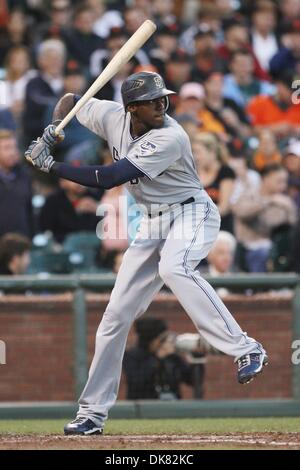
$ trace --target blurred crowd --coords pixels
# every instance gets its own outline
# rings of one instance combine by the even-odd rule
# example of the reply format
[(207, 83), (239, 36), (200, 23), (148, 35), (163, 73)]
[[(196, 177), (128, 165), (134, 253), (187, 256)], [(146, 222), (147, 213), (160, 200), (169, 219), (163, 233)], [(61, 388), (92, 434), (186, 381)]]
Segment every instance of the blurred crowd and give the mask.
[[(96, 227), (100, 220), (95, 211), (104, 204), (115, 209), (107, 213), (106, 222), (115, 218), (120, 228), (132, 202), (122, 186), (109, 191), (88, 190), (75, 183), (44, 176), (30, 169), (21, 156), (31, 140), (36, 139), (50, 122), (55, 103), (66, 92), (82, 95), (114, 55), (145, 19), (150, 18), (157, 24), (157, 32), (121, 71), (97, 94), (96, 98), (121, 101), (121, 84), (130, 73), (143, 70), (156, 71), (163, 76), (168, 88), (178, 92), (172, 97), (169, 112), (183, 127), (190, 137), (196, 164), (202, 184), (219, 208), (222, 218), (221, 233), (203, 269), (216, 276), (230, 271), (261, 272), (300, 271), (300, 103), (300, 0), (163, 0), (92, 0), (80, 1), (60, 0), (2, 0), (0, 7), (0, 274), (18, 274), (29, 272), (117, 271), (124, 251), (129, 242), (124, 232), (113, 240), (96, 238)], [(57, 147), (55, 158), (75, 165), (111, 163), (111, 157), (105, 143), (85, 128), (74, 118), (67, 127), (65, 141)], [(124, 207), (119, 204), (120, 196), (126, 195)]]

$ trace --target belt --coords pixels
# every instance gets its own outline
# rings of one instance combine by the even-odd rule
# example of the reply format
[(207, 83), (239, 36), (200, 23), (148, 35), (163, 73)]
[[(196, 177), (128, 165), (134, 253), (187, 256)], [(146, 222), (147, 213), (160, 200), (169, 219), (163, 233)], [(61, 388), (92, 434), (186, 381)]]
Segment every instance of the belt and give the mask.
[[(186, 200), (178, 204), (182, 206), (188, 204), (189, 204), (196, 201), (195, 200), (194, 197), (191, 197)], [(149, 213), (148, 216), (150, 219), (155, 217), (160, 216), (167, 211), (160, 211), (157, 213), (152, 213), (154, 214)], [(175, 203), (174, 205), (176, 205)]]

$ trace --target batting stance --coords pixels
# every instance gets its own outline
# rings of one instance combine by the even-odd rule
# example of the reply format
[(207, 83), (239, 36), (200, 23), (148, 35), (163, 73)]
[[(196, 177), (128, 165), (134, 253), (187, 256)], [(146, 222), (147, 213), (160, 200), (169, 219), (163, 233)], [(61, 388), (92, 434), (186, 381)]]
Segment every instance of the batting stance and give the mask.
[(79, 122), (107, 141), (114, 161), (111, 165), (76, 167), (67, 164), (55, 162), (51, 154), (52, 146), (64, 137), (63, 132), (56, 135), (56, 126), (80, 98), (68, 93), (58, 102), (53, 115), (53, 123), (46, 128), (41, 138), (31, 144), (25, 155), (32, 164), (39, 169), (86, 186), (109, 189), (125, 183), (137, 202), (144, 206), (144, 214), (136, 237), (125, 254), (107, 307), (97, 332), (95, 353), (91, 366), (87, 383), (79, 400), (79, 409), (76, 419), (65, 426), (65, 434), (78, 434), (82, 435), (101, 434), (109, 410), (116, 401), (121, 373), (122, 361), (128, 333), (133, 321), (145, 312), (154, 296), (165, 283), (173, 292), (199, 331), (208, 342), (219, 350), (234, 357), (238, 367), (237, 375), (239, 383), (247, 383), (259, 373), (267, 362), (267, 355), (261, 344), (249, 337), (242, 330), (208, 282), (203, 279), (196, 267), (202, 259), (206, 257), (219, 231), (220, 217), (216, 207), (202, 187), (196, 172), (189, 139), (182, 127), (166, 113), (168, 105), (168, 95), (174, 93), (167, 89), (161, 76), (155, 73), (143, 72), (130, 75), (122, 85), (123, 106), (115, 102), (90, 99), (77, 114)]

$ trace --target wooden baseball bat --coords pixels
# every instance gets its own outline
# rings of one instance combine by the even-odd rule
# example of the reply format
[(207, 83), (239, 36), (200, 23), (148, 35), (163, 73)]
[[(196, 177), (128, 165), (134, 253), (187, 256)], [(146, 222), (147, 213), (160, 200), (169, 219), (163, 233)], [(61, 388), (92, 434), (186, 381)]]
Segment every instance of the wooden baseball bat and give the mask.
[(156, 25), (150, 20), (146, 20), (128, 40), (115, 55), (86, 92), (64, 118), (61, 123), (57, 126), (56, 131), (57, 133), (64, 128), (82, 107), (85, 103), (97, 93), (137, 52), (156, 30)]

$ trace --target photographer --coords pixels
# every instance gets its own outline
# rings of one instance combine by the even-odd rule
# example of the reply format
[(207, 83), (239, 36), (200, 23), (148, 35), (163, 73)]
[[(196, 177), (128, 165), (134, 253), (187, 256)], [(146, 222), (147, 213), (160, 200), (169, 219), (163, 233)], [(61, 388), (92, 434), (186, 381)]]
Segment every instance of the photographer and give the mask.
[[(194, 351), (187, 353), (182, 351), (187, 351), (188, 347), (181, 342), (180, 349), (183, 353), (178, 353), (176, 343), (180, 344), (176, 339), (183, 335), (177, 336), (169, 331), (165, 322), (161, 319), (148, 316), (137, 320), (135, 324), (135, 329), (137, 336), (137, 345), (125, 352), (123, 364), (127, 382), (127, 399), (181, 399), (180, 386), (183, 383), (192, 386), (197, 385), (198, 398), (202, 398), (203, 394), (203, 387), (205, 354), (202, 347), (200, 349), (198, 344), (194, 344)], [(193, 363), (193, 358), (201, 359), (200, 365), (197, 360), (197, 384), (195, 384), (195, 367)]]

